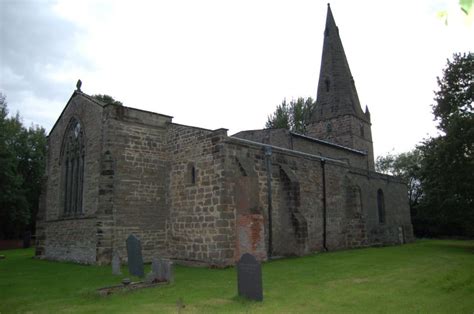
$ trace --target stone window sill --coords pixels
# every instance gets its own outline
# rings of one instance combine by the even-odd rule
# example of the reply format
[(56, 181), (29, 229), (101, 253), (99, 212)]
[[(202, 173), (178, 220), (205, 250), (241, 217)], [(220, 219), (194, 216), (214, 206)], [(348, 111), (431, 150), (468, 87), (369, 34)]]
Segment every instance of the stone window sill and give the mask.
[(87, 216), (83, 214), (80, 215), (65, 215), (61, 216), (56, 219), (47, 220), (46, 222), (54, 222), (70, 220), (80, 220), (93, 219), (98, 217), (94, 215)]

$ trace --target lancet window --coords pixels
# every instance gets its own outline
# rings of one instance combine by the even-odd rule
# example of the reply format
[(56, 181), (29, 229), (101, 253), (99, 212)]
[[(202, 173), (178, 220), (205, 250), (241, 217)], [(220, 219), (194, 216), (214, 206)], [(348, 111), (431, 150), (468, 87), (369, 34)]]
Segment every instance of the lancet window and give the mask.
[(62, 168), (63, 166), (63, 181), (62, 185), (63, 189), (63, 207), (65, 215), (75, 215), (83, 213), (83, 190), (84, 168), (84, 157), (85, 153), (84, 146), (84, 134), (82, 126), (79, 120), (72, 118), (66, 130), (63, 145)]

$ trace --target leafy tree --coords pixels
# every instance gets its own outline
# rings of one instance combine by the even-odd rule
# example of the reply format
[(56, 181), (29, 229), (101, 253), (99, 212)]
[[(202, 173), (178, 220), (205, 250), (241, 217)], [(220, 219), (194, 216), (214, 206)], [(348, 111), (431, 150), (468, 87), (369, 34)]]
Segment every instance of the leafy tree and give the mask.
[(1, 107), (0, 116), (0, 211), (0, 237), (5, 238), (17, 236), (16, 232), (18, 228), (24, 228), (29, 221), (29, 210), (23, 187), (24, 181), (23, 177), (17, 171), (19, 162), (16, 155), (16, 151), (24, 139), (21, 135), (21, 122), (18, 115), (11, 118), (7, 118), (8, 112), (5, 96), (1, 95), (0, 100)]
[(98, 94), (90, 96), (106, 104), (112, 104), (116, 105), (123, 106), (123, 103), (114, 99), (113, 97), (105, 94)]
[(41, 186), (40, 182), (44, 172), (44, 160), (46, 152), (46, 134), (43, 128), (31, 126), (28, 130), (23, 126), (19, 114), (9, 118), (7, 106), (6, 97), (0, 93), (0, 206), (0, 238), (18, 238), (26, 229), (34, 230), (35, 219), (38, 208), (39, 195)]
[(420, 180), (420, 175), (422, 159), (421, 151), (417, 149), (406, 153), (402, 153), (397, 155), (389, 154), (377, 157), (375, 166), (377, 171), (383, 173), (392, 175), (400, 178), (407, 183), (410, 206), (412, 215), (415, 216), (417, 207), (423, 195), (423, 192)]
[(307, 130), (307, 126), (310, 124), (311, 114), (314, 108), (315, 103), (311, 97), (305, 99), (300, 97), (296, 101), (292, 100), (289, 104), (284, 99), (281, 105), (278, 105), (274, 113), (269, 116), (265, 126), (267, 128), (284, 128), (297, 133), (306, 134)]
[(474, 116), (472, 108), (474, 100), (474, 54), (469, 52), (464, 54), (455, 54), (452, 61), (448, 60), (447, 65), (443, 72), (443, 77), (438, 79), (439, 90), (435, 92), (435, 99), (436, 103), (433, 107), (433, 112), (438, 123), (438, 128), (444, 135), (426, 140), (419, 148), (422, 158), (420, 176), (424, 194), (416, 219), (421, 234), (430, 235), (451, 235), (474, 236), (474, 161), (473, 157), (474, 145)]

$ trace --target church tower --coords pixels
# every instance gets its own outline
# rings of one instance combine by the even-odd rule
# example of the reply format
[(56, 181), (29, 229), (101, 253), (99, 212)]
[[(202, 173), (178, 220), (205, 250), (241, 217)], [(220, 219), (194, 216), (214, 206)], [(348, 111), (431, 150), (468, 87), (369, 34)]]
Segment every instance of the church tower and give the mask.
[(368, 162), (368, 169), (374, 170), (374, 162), (370, 115), (367, 106), (364, 113), (361, 107), (352, 75), (347, 60), (339, 34), (329, 3), (325, 28), (323, 48), (316, 104), (308, 131), (309, 136), (321, 139), (355, 149), (367, 152)]

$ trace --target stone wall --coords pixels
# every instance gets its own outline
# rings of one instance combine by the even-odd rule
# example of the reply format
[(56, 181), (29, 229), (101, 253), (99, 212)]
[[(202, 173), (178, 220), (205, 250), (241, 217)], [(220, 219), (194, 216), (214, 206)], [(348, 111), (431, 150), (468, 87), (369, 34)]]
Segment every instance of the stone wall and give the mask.
[(65, 261), (69, 261), (86, 264), (96, 264), (96, 227), (97, 219), (93, 218), (75, 218), (73, 219), (63, 219), (55, 221), (49, 221), (45, 229), (45, 245), (44, 256), (48, 259)]
[(163, 256), (167, 254), (166, 241), (166, 224), (169, 213), (168, 193), (169, 177), (169, 164), (166, 138), (167, 134), (167, 129), (171, 121), (171, 117), (166, 116), (126, 107), (110, 105), (104, 109), (104, 147), (102, 151), (102, 176), (100, 193), (101, 197), (100, 213), (102, 217), (100, 226), (101, 236), (98, 246), (99, 254), (98, 261), (106, 263), (110, 261), (114, 250), (125, 262), (127, 257), (125, 241), (131, 233), (141, 240), (144, 260), (149, 262), (153, 256)]
[(168, 150), (170, 154), (170, 190), (169, 199), (171, 208), (168, 226), (167, 239), (169, 254), (172, 258), (187, 261), (201, 261), (215, 265), (225, 265), (232, 264), (233, 260), (236, 240), (235, 233), (235, 208), (231, 206), (231, 196), (226, 184), (226, 178), (227, 172), (223, 155), (222, 139), (226, 137), (226, 130), (220, 129), (215, 131), (174, 124), (168, 130)]
[[(324, 225), (324, 189), (326, 194), (326, 248), (330, 250), (400, 243), (398, 231), (401, 227), (405, 234), (405, 242), (412, 240), (412, 232), (405, 185), (391, 177), (350, 167), (345, 163), (288, 151), (272, 147), (271, 164), (272, 210), (272, 255), (301, 255), (324, 249), (323, 233)], [(267, 169), (265, 159), (264, 145), (242, 141), (230, 137), (225, 147), (227, 159), (235, 165), (229, 168), (229, 178), (239, 178), (239, 160), (243, 159), (247, 160), (258, 181), (258, 203), (254, 206), (255, 210), (252, 215), (262, 215), (265, 234), (265, 250), (268, 250), (269, 240)], [(379, 188), (385, 189), (386, 221), (382, 224), (378, 223), (376, 194)], [(265, 255), (260, 247), (252, 252), (263, 259)], [(258, 242), (261, 236), (258, 232), (252, 242)], [(325, 181), (323, 181), (323, 165)]]
[(319, 140), (319, 139), (290, 132), (284, 129), (261, 129), (263, 130), (243, 131), (232, 136), (239, 138), (284, 148), (316, 155), (323, 156), (343, 161), (354, 167), (367, 169), (369, 165), (367, 154), (345, 147), (328, 142), (332, 139), (327, 139), (328, 141)]
[[(155, 256), (164, 256), (179, 261), (220, 266), (232, 265), (246, 252), (253, 253), (260, 261), (272, 256), (302, 255), (317, 251), (402, 243), (413, 240), (406, 186), (392, 177), (378, 174), (367, 168), (367, 156), (359, 152), (281, 130), (259, 130), (240, 133), (234, 137), (228, 137), (226, 129), (210, 130), (171, 123), (171, 117), (121, 106), (100, 104), (82, 93), (75, 93), (49, 136), (47, 171), (39, 216), (37, 254), (47, 258), (85, 263), (109, 263), (115, 250), (126, 262), (126, 238), (133, 233), (141, 240), (145, 262)], [(64, 216), (61, 201), (61, 148), (66, 127), (72, 116), (80, 120), (84, 130), (86, 150), (83, 202), (84, 212), (75, 216)], [(383, 207), (379, 205), (383, 193)]]
[(343, 115), (337, 117), (321, 121), (314, 122), (308, 126), (308, 135), (316, 138), (325, 140), (354, 149), (365, 151), (367, 152), (369, 169), (373, 171), (375, 166), (374, 161), (374, 156), (371, 129), (371, 123), (352, 115)]
[[(57, 122), (53, 127), (48, 138), (48, 151), (46, 167), (46, 173), (39, 217), (37, 235), (37, 254), (52, 259), (69, 260), (82, 263), (94, 263), (96, 258), (96, 213), (98, 206), (98, 194), (99, 186), (101, 139), (102, 133), (101, 120), (103, 108), (101, 104), (80, 93), (75, 92), (72, 96)], [(64, 181), (62, 182), (63, 167), (61, 155), (64, 134), (69, 123), (73, 117), (80, 121), (84, 134), (85, 147), (83, 203), (83, 212), (74, 216), (64, 215), (63, 192)]]

